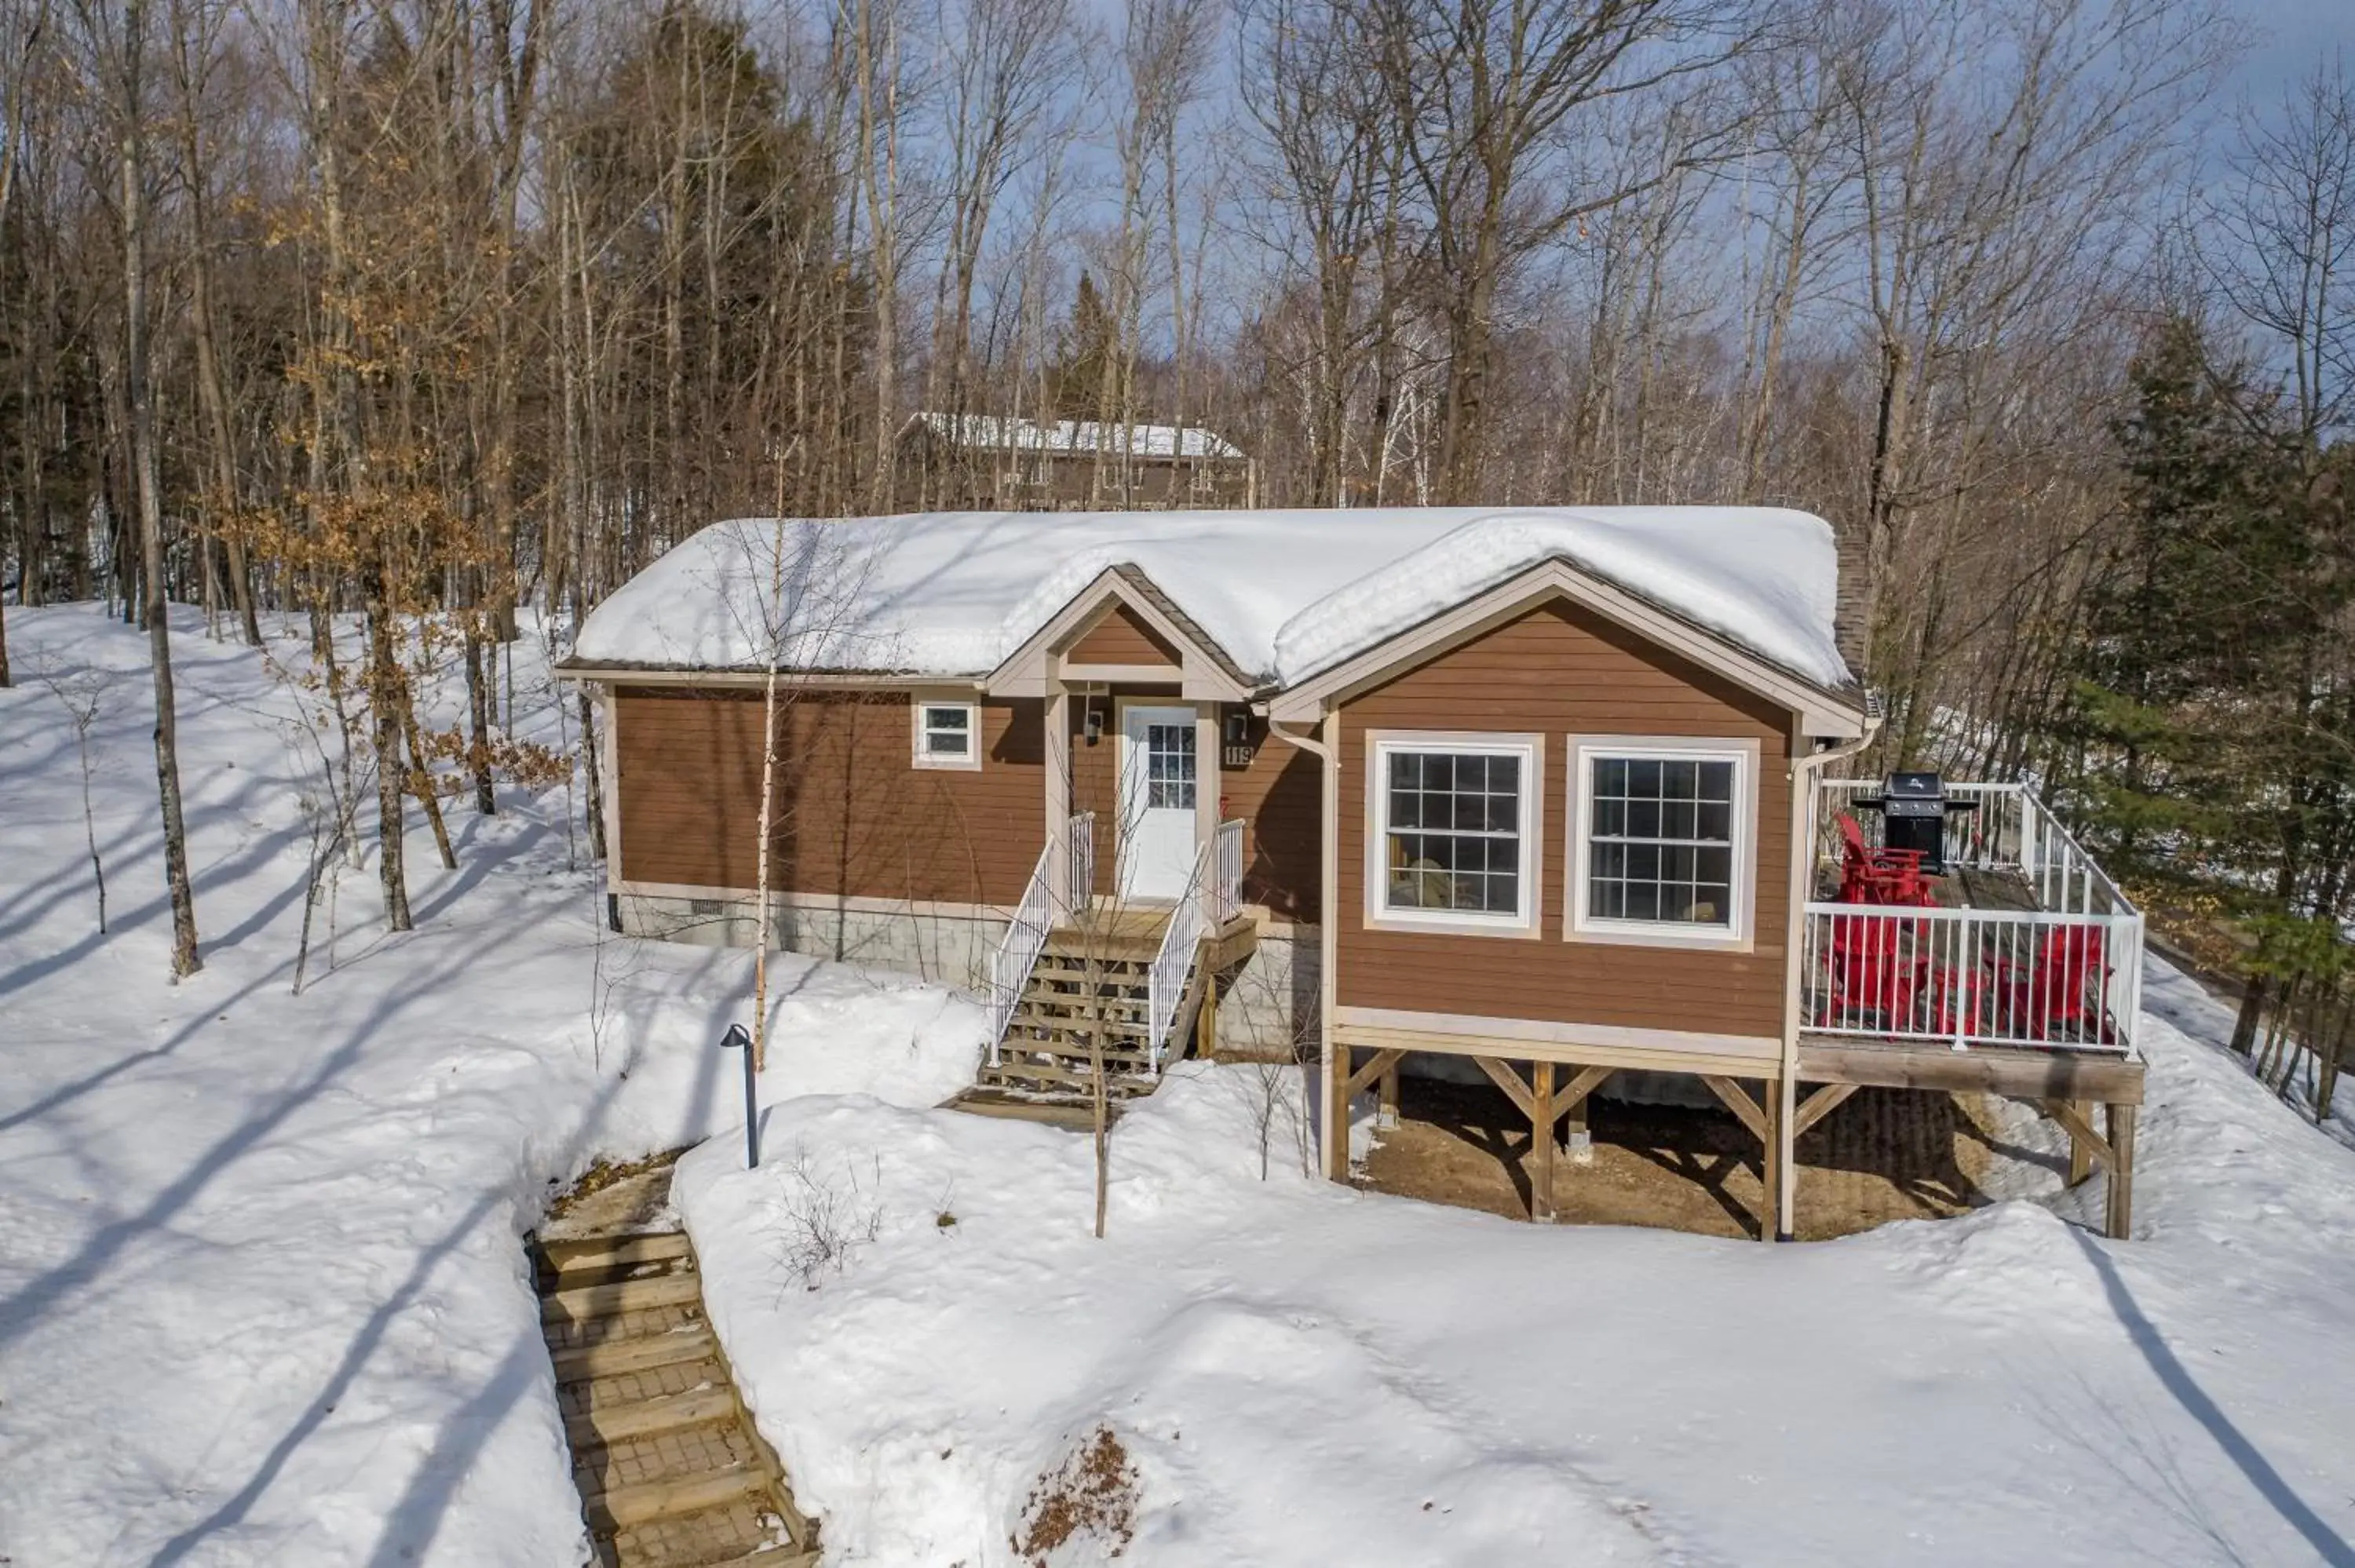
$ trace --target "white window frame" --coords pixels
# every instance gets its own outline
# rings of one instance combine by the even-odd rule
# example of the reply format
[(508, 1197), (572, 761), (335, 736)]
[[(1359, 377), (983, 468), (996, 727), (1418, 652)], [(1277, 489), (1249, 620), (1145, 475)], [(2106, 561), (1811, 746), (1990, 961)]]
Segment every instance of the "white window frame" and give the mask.
[[(1544, 902), (1542, 886), (1545, 736), (1535, 733), (1370, 730), (1366, 736), (1364, 922), (1372, 930), (1534, 938), (1540, 936)], [(1521, 761), (1518, 907), (1514, 913), (1389, 908), (1388, 905), (1389, 757), (1401, 751), (1518, 756)]]
[[(1569, 892), (1562, 933), (1564, 940), (1746, 952), (1754, 948), (1760, 745), (1755, 738), (1641, 736), (1571, 736), (1568, 739), (1564, 886)], [(1730, 920), (1724, 926), (1594, 917), (1587, 914), (1592, 810), (1589, 781), (1596, 759), (1712, 761), (1733, 763)]]
[[(914, 768), (927, 769), (977, 771), (982, 768), (982, 705), (975, 696), (964, 693), (932, 696), (918, 692), (911, 702), (911, 756)], [(969, 748), (964, 756), (929, 751), (928, 712), (949, 707), (965, 712)]]

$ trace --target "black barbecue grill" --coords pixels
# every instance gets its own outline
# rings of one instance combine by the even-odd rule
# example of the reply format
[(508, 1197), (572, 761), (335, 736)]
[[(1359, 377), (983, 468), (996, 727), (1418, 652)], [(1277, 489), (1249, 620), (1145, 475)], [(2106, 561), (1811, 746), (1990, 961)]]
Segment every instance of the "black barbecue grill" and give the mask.
[(1976, 801), (1948, 800), (1940, 775), (1933, 771), (1899, 771), (1886, 775), (1881, 796), (1859, 799), (1858, 806), (1881, 811), (1883, 821), (1882, 844), (1889, 849), (1920, 853), (1923, 872), (1933, 874), (1945, 874), (1945, 818), (1949, 812), (1973, 812), (1978, 808)]

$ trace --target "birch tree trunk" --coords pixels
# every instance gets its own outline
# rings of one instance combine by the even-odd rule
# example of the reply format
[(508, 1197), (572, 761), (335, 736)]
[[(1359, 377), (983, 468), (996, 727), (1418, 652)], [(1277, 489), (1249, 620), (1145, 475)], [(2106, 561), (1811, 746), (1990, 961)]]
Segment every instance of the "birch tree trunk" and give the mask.
[(150, 648), (155, 713), (154, 736), (166, 879), (173, 920), (172, 971), (176, 979), (201, 969), (176, 751), (176, 723), (163, 537), (161, 482), (149, 363), (143, 69), (145, 16), (144, 0), (127, 0), (123, 11), (117, 102), (124, 279), (125, 346), (123, 372), (139, 518), (143, 605)]

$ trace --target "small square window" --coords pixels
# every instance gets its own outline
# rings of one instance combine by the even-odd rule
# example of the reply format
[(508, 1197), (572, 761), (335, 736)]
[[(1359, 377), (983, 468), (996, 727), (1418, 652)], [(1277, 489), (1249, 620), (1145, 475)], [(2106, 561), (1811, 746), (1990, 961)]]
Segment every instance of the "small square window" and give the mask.
[(981, 765), (978, 752), (979, 705), (969, 702), (921, 702), (916, 705), (914, 761), (918, 767), (976, 768)]

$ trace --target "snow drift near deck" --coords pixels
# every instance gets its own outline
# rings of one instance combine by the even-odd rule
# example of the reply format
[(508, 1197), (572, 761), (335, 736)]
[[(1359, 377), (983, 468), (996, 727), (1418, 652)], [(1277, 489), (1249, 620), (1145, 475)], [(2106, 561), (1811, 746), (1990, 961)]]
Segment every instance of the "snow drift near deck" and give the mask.
[(759, 667), (774, 652), (788, 667), (975, 677), (993, 670), (1109, 567), (1133, 565), (1244, 670), (1279, 684), (1295, 683), (1547, 559), (1559, 558), (1716, 633), (1806, 680), (1838, 688), (1850, 680), (1833, 641), (1837, 556), (1830, 524), (1806, 512), (1749, 507), (1432, 508), (1141, 513), (948, 513), (841, 520), (739, 519), (701, 529), (606, 599), (584, 624), (575, 652), (582, 664), (716, 669)]

